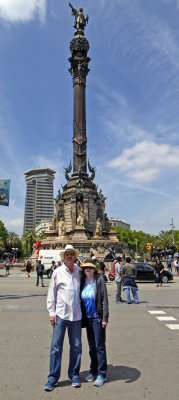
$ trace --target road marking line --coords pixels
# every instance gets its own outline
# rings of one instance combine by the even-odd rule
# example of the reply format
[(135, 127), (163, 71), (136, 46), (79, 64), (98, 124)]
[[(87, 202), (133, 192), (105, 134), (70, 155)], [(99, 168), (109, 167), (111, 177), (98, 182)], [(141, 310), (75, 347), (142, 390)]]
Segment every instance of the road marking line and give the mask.
[(177, 319), (171, 316), (164, 316), (160, 317), (154, 317), (160, 321), (176, 321)]
[(179, 324), (166, 324), (167, 327), (173, 330), (179, 330)]
[(162, 311), (158, 311), (160, 310), (156, 311), (147, 311), (151, 314), (166, 314), (166, 312)]

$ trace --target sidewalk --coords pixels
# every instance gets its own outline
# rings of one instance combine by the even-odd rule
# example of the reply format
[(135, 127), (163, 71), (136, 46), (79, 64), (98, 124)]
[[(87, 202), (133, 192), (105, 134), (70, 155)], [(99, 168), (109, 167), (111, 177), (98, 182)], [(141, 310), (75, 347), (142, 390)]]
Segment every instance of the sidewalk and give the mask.
[[(111, 399), (116, 400), (154, 400), (178, 399), (177, 385), (178, 379), (178, 336), (176, 332), (172, 332), (148, 314), (148, 309), (157, 304), (178, 306), (179, 279), (177, 276), (173, 283), (166, 284), (161, 288), (157, 288), (155, 283), (139, 284), (139, 305), (115, 304), (116, 282), (107, 282), (110, 312), (109, 325), (107, 329), (108, 381), (102, 388), (95, 388), (92, 383), (85, 383), (84, 378), (89, 369), (89, 356), (85, 330), (83, 328), (83, 349), (81, 369), (82, 388), (78, 389), (71, 388), (71, 383), (67, 380), (68, 358), (69, 350), (67, 334), (65, 338), (62, 365), (62, 373), (58, 387), (51, 393), (44, 392), (43, 388), (47, 379), (49, 364), (49, 356), (52, 330), (46, 308), (46, 298), (49, 280), (45, 278), (45, 288), (35, 286), (36, 274), (32, 274), (32, 278), (28, 278), (24, 272), (19, 276), (12, 276), (5, 278), (0, 278), (0, 355), (0, 371), (1, 383), (0, 400), (32, 400), (57, 399), (70, 400), (83, 399), (93, 400), (98, 397), (107, 400)], [(158, 352), (154, 351), (157, 346)], [(167, 369), (162, 367), (167, 365)]]

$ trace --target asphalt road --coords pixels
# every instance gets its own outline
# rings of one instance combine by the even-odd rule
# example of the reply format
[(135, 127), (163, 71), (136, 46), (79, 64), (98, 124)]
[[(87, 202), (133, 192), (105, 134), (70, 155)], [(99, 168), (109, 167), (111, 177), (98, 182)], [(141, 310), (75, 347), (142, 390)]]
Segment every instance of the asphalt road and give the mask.
[[(157, 288), (154, 283), (139, 283), (139, 305), (115, 304), (116, 283), (112, 282), (107, 282), (110, 310), (110, 317), (107, 332), (108, 381), (102, 388), (95, 388), (92, 383), (84, 383), (84, 377), (88, 371), (89, 365), (88, 347), (85, 330), (83, 330), (83, 351), (81, 369), (81, 376), (82, 386), (78, 389), (72, 388), (70, 383), (67, 379), (68, 357), (68, 341), (66, 336), (64, 345), (62, 365), (62, 373), (59, 385), (52, 393), (43, 392), (43, 387), (47, 380), (49, 361), (49, 354), (52, 330), (50, 325), (46, 308), (46, 297), (49, 281), (44, 278), (45, 288), (35, 286), (35, 272), (29, 280), (24, 272), (14, 270), (10, 272), (10, 276), (4, 277), (4, 271), (0, 270), (0, 378), (1, 382), (0, 399), (16, 400), (67, 399), (81, 399), (90, 400), (95, 398), (129, 400), (166, 400), (170, 399), (175, 400), (179, 399), (178, 371), (179, 367), (179, 329), (169, 329), (173, 326), (179, 325), (179, 277), (175, 277), (173, 282), (166, 284), (161, 288)], [(159, 320), (159, 317), (164, 317), (170, 320)]]

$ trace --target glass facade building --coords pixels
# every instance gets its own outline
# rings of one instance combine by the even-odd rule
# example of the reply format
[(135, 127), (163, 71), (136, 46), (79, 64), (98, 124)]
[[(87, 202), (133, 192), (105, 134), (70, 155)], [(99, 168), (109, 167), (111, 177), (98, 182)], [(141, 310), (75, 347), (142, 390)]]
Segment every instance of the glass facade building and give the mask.
[(51, 221), (52, 217), (54, 213), (54, 199), (53, 184), (55, 171), (48, 168), (36, 168), (25, 172), (26, 190), (25, 210), (24, 221), (24, 232), (30, 229), (34, 229), (41, 221), (43, 219)]

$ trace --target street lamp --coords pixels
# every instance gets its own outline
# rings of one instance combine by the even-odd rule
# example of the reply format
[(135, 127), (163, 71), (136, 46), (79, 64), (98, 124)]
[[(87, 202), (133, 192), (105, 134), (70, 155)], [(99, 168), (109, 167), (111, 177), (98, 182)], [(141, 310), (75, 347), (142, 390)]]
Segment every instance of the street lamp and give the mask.
[(173, 217), (171, 220), (171, 224), (170, 224), (172, 228), (172, 233), (173, 241), (173, 245), (175, 245), (175, 236), (174, 229), (175, 227), (173, 223)]
[(17, 248), (12, 248), (12, 250), (14, 253), (14, 257), (16, 260), (16, 254), (19, 249)]
[(138, 244), (137, 238), (135, 238), (136, 244), (136, 260), (138, 257), (138, 248), (137, 244)]

